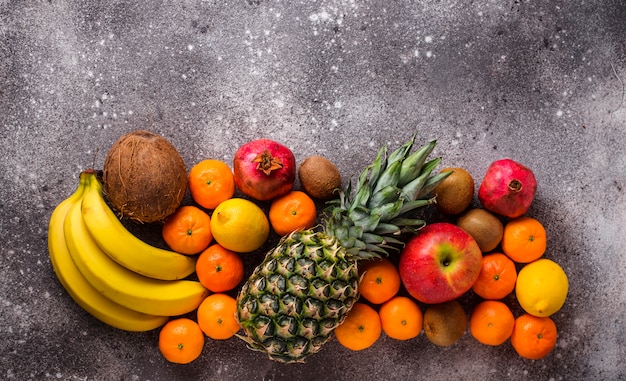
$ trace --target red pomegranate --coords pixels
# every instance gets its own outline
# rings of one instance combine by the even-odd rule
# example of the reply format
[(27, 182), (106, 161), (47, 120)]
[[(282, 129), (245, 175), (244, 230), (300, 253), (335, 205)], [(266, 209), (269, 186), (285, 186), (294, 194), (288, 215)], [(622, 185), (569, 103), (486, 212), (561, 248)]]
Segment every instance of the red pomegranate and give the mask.
[(494, 162), (489, 166), (478, 191), (478, 198), (483, 207), (488, 210), (510, 218), (518, 217), (524, 214), (529, 208), (534, 198), (537, 186), (537, 182), (533, 173), (530, 169), (519, 163), (511, 159), (505, 158)]
[(246, 195), (259, 201), (267, 201), (287, 193), (292, 189), (296, 175), (296, 165), (295, 158), (291, 150), (284, 145), (268, 139), (259, 139), (244, 144), (235, 153), (233, 165), (234, 178), (236, 186)]

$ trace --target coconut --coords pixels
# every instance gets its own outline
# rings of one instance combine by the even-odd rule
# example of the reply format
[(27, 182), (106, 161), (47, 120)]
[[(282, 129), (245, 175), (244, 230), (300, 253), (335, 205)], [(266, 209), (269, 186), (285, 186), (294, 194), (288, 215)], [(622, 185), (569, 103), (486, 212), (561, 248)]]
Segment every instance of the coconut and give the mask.
[(113, 145), (106, 156), (103, 168), (103, 185), (104, 191), (112, 207), (122, 216), (139, 222), (148, 223), (162, 221), (170, 215), (180, 206), (187, 189), (187, 176), (185, 164), (180, 154), (172, 144), (165, 138), (152, 132), (141, 130), (136, 130), (119, 138)]

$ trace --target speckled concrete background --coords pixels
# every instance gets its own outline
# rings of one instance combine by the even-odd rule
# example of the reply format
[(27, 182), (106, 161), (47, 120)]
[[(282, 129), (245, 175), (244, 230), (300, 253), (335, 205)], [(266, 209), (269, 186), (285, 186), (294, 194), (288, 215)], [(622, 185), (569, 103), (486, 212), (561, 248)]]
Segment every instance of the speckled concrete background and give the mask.
[[(0, 285), (0, 379), (127, 380), (309, 380), (438, 379), (485, 380), (625, 380), (626, 262), (625, 142), (626, 116), (626, 5), (622, 0), (520, 1), (385, 1), (326, 0), (289, 2), (268, 0), (152, 2), (136, 1), (0, 1)], [(158, 333), (125, 333), (102, 325), (75, 305), (53, 275), (46, 247), (47, 220), (55, 205), (74, 191), (79, 171), (93, 165), (101, 168), (107, 148), (121, 135), (136, 128), (147, 128), (168, 137), (181, 152), (188, 166), (208, 157), (230, 161), (237, 146), (252, 138), (269, 137), (289, 145), (299, 161), (310, 154), (323, 154), (335, 161), (346, 178), (372, 159), (379, 145), (399, 146), (417, 129), (421, 143), (436, 137), (444, 165), (466, 167), (479, 183), (490, 161), (509, 156), (534, 169), (539, 183), (538, 194), (529, 214), (543, 221), (550, 237), (546, 256), (560, 262), (570, 277), (571, 289), (565, 307), (553, 317), (561, 331), (556, 349), (544, 360), (530, 361), (519, 359), (508, 343), (496, 349), (480, 345), (467, 334), (454, 346), (443, 350), (430, 344), (424, 336), (404, 343), (384, 338), (363, 352), (349, 352), (333, 341), (302, 365), (280, 365), (246, 349), (241, 341), (208, 342), (200, 359), (186, 367), (165, 363), (156, 346)]]

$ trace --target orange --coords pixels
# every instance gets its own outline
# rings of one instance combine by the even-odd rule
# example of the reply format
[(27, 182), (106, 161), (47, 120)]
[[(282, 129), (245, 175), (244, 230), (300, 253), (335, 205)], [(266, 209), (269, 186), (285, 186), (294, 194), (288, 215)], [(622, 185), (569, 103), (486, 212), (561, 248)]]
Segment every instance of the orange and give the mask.
[(186, 364), (191, 362), (200, 356), (204, 345), (204, 335), (198, 324), (193, 320), (186, 318), (177, 318), (168, 322), (161, 328), (158, 341), (159, 349), (164, 357), (170, 362), (182, 364)]
[(189, 255), (198, 253), (205, 249), (211, 242), (213, 238), (211, 230), (209, 215), (200, 209), (194, 206), (181, 206), (170, 216), (166, 220), (162, 228), (162, 234), (163, 238), (169, 247), (176, 252)]
[(237, 303), (235, 299), (227, 294), (220, 293), (216, 293), (206, 297), (197, 309), (197, 317), (200, 328), (208, 337), (217, 340), (225, 340), (230, 338), (236, 334), (239, 330), (240, 326), (236, 317)]
[(382, 332), (382, 328), (379, 314), (370, 306), (364, 303), (356, 302), (345, 319), (335, 330), (335, 335), (341, 345), (349, 349), (356, 351), (365, 349), (373, 345), (378, 339)]
[(501, 244), (503, 252), (514, 261), (520, 263), (529, 263), (539, 258), (545, 253), (546, 247), (546, 232), (542, 224), (537, 220), (533, 218), (524, 216), (511, 220), (505, 225), (503, 237)]
[(290, 191), (290, 192), (273, 200), (269, 210), (269, 220), (272, 227), (276, 233), (282, 236), (286, 235), (296, 230), (310, 228), (314, 226), (316, 221), (317, 216), (316, 205), (312, 198), (305, 193), (300, 191)]
[(517, 277), (516, 267), (514, 262), (508, 257), (500, 252), (483, 256), (482, 263), (482, 267), (479, 276), (472, 289), (476, 294), (485, 299), (495, 300), (502, 299), (511, 293), (515, 288)]
[(394, 339), (401, 340), (408, 340), (417, 337), (421, 331), (423, 324), (423, 315), (418, 305), (410, 298), (403, 296), (395, 296), (380, 306), (379, 312), (382, 328), (386, 335)]
[(488, 300), (480, 303), (474, 308), (470, 316), (469, 325), (471, 335), (482, 344), (496, 346), (500, 345), (506, 341), (512, 334), (515, 322), (514, 316), (509, 307), (504, 302), (492, 300)]
[(516, 320), (511, 339), (511, 343), (516, 352), (522, 357), (527, 359), (538, 360), (548, 355), (555, 346), (558, 334), (556, 325), (552, 319), (548, 317), (538, 317), (528, 314), (520, 315)]
[(196, 274), (201, 284), (209, 290), (213, 292), (223, 292), (232, 290), (242, 281), (244, 274), (244, 267), (243, 262), (239, 254), (233, 251), (229, 250), (218, 244), (213, 244), (201, 253), (196, 262)]
[(233, 172), (225, 162), (212, 159), (206, 159), (193, 166), (189, 172), (188, 185), (192, 198), (201, 206), (208, 209), (214, 209), (220, 203), (232, 197), (235, 191), (235, 186)]
[(401, 285), (401, 279), (397, 268), (392, 262), (385, 258), (374, 259), (360, 263), (359, 271), (362, 277), (359, 286), (359, 291), (362, 297), (374, 304), (380, 304), (385, 302), (395, 296), (399, 290)]

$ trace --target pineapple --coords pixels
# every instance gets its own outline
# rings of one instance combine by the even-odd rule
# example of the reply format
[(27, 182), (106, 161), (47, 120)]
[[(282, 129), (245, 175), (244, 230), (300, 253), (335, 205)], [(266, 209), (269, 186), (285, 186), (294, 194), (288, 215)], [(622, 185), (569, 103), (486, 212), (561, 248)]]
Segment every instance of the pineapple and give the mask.
[(437, 144), (434, 140), (410, 154), (415, 139), (414, 135), (407, 143), (388, 155), (386, 145), (380, 149), (375, 160), (361, 172), (354, 193), (350, 183), (345, 191), (340, 191), (337, 199), (328, 203), (321, 230), (306, 230), (296, 231), (282, 238), (276, 247), (269, 252), (241, 289), (237, 299), (237, 316), (243, 330), (241, 337), (251, 349), (266, 352), (271, 359), (281, 362), (303, 362), (308, 355), (318, 352), (323, 344), (329, 340), (334, 329), (341, 324), (358, 298), (359, 276), (357, 266), (358, 261), (382, 257), (403, 244), (398, 237), (404, 233), (415, 233), (425, 225), (425, 221), (410, 216), (411, 212), (434, 202), (434, 198), (425, 198), (450, 172), (430, 176), (441, 159), (425, 160)]

